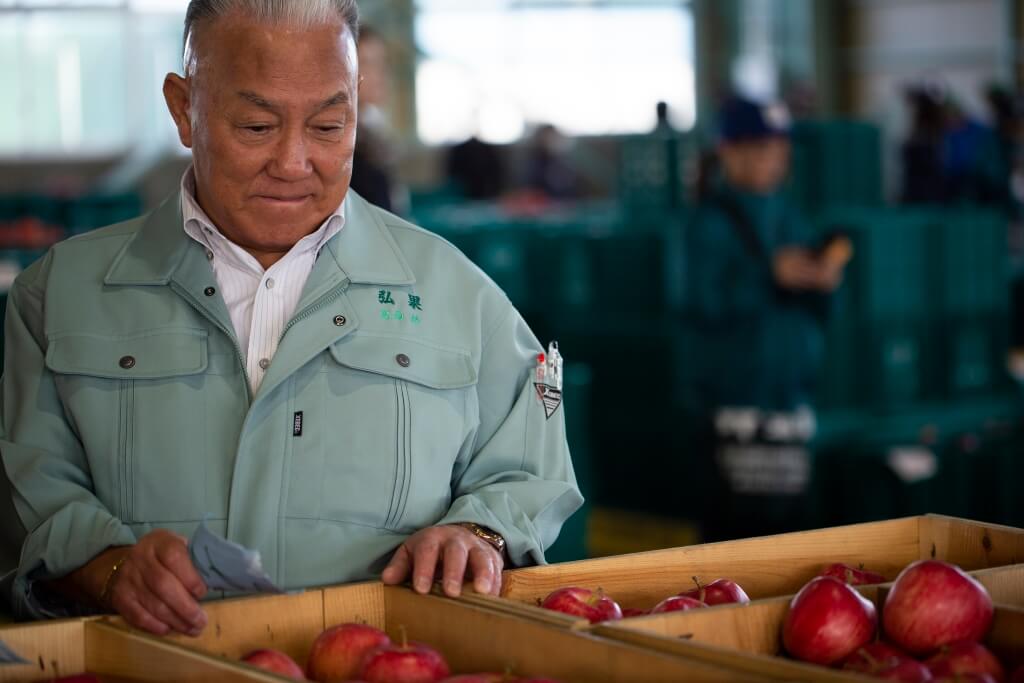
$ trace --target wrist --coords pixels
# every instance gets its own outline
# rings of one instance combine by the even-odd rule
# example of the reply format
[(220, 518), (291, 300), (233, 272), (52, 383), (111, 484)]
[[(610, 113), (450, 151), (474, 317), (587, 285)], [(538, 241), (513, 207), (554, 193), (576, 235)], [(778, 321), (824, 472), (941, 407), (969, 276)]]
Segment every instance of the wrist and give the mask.
[(459, 522), (452, 524), (466, 530), (495, 549), (503, 558), (506, 557), (506, 542), (503, 536), (489, 528), (472, 522)]

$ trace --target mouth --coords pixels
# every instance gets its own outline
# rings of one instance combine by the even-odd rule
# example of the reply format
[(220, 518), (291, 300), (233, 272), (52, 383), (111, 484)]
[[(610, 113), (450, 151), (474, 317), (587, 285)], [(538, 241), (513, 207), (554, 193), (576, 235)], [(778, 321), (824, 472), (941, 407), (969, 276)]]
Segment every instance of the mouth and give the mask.
[(256, 195), (255, 200), (268, 204), (272, 206), (285, 207), (292, 207), (299, 206), (307, 202), (312, 200), (313, 195), (308, 194), (304, 195), (281, 196), (269, 195)]

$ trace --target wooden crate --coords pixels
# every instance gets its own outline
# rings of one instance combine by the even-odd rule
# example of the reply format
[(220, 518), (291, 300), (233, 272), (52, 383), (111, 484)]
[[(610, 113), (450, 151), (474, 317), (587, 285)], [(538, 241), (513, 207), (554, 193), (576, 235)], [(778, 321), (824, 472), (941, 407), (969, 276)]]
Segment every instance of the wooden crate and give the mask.
[(56, 677), (77, 674), (87, 671), (97, 674), (106, 683), (132, 682), (194, 682), (221, 681), (229, 683), (248, 681), (280, 681), (276, 677), (257, 672), (248, 671), (175, 644), (129, 632), (103, 620), (66, 620), (0, 628), (0, 639), (30, 664), (20, 665), (0, 665), (0, 683), (22, 683), (51, 680)]
[[(208, 604), (209, 625), (197, 640), (181, 636), (168, 637), (170, 642), (234, 662), (251, 650), (266, 647), (280, 649), (304, 665), (313, 640), (325, 627), (344, 622), (363, 622), (383, 629), (397, 640), (403, 628), (410, 640), (426, 643), (442, 652), (455, 673), (511, 670), (520, 675), (549, 676), (568, 683), (596, 682), (651, 683), (685, 680), (706, 681), (735, 681), (739, 674), (735, 669), (682, 658), (595, 635), (556, 628), (521, 617), (500, 614), (478, 606), (434, 595), (421, 596), (406, 588), (388, 587), (376, 583), (312, 590), (297, 595), (254, 597)], [(743, 673), (742, 680), (769, 680), (761, 676)]]
[(706, 582), (722, 577), (737, 581), (753, 599), (792, 594), (829, 564), (840, 561), (854, 566), (863, 565), (891, 580), (908, 564), (918, 559), (935, 558), (954, 563), (968, 571), (1024, 563), (1024, 530), (936, 515), (916, 517), (656, 551), (514, 570), (505, 573), (501, 599), (467, 593), (464, 600), (511, 614), (524, 614), (539, 620), (576, 629), (587, 628), (587, 622), (536, 607), (543, 598), (556, 589), (574, 585), (594, 589), (601, 588), (623, 606), (648, 609), (662, 599), (693, 587), (692, 576)]
[[(865, 681), (877, 679), (795, 661), (781, 657), (782, 647), (781, 631), (791, 595), (755, 601), (745, 606), (723, 606), (643, 617), (598, 625), (592, 628), (593, 633), (647, 648), (712, 663), (721, 662), (742, 670), (785, 680), (812, 681)], [(997, 605), (993, 627), (985, 642), (1011, 669), (1024, 663), (1024, 609)], [(882, 586), (859, 587), (860, 592), (878, 605), (880, 614), (887, 588)]]

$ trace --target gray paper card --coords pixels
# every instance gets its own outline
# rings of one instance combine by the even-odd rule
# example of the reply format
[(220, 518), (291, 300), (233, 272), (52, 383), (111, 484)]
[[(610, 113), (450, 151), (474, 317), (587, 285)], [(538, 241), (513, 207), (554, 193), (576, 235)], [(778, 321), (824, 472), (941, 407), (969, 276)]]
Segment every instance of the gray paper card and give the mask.
[(10, 649), (3, 641), (0, 641), (0, 665), (17, 665), (28, 664), (29, 662)]
[(283, 593), (263, 570), (259, 553), (238, 544), (219, 537), (210, 531), (203, 522), (198, 527), (189, 542), (189, 550), (193, 563), (209, 589), (238, 593)]

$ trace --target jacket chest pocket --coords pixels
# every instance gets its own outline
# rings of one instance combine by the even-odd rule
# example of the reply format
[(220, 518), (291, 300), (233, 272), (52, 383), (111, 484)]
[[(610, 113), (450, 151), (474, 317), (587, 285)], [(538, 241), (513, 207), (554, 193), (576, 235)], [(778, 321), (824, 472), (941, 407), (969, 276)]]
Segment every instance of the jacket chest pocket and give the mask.
[(125, 336), (59, 335), (50, 339), (45, 364), (54, 373), (65, 411), (81, 439), (89, 462), (95, 492), (114, 514), (124, 521), (153, 523), (199, 519), (207, 509), (207, 461), (204, 383), (208, 363), (206, 331), (194, 329), (172, 329)]
[(412, 340), (356, 334), (333, 346), (320, 371), (295, 394), (295, 414), (302, 412), (302, 437), (292, 436), (288, 514), (400, 531), (429, 525), (448, 511), (452, 469), (473, 420), (469, 410), (477, 377), (468, 352), (438, 348)]

